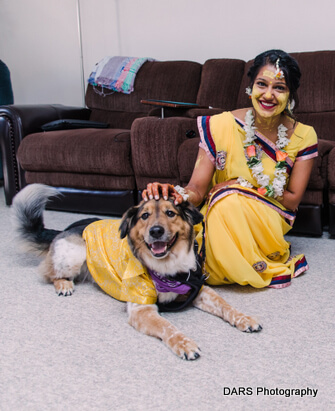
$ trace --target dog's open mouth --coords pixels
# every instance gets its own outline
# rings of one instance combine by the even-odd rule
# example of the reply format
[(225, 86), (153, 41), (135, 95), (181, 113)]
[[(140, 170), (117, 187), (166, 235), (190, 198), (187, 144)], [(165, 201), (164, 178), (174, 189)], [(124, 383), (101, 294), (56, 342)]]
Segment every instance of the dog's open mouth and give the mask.
[(172, 239), (170, 242), (156, 241), (150, 244), (147, 244), (147, 246), (155, 258), (160, 258), (165, 257), (170, 250), (176, 242), (178, 237), (178, 232)]

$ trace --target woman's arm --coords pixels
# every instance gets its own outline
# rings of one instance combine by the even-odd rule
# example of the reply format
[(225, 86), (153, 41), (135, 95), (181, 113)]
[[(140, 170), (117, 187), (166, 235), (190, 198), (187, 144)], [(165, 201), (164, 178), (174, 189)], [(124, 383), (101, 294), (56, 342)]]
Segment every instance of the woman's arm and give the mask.
[(197, 159), (194, 168), (190, 181), (185, 188), (186, 193), (189, 195), (189, 200), (192, 204), (196, 206), (200, 204), (203, 200), (206, 194), (207, 194), (208, 188), (214, 173), (214, 166), (208, 157), (203, 148), (199, 148)]
[(282, 198), (277, 200), (286, 208), (295, 211), (298, 207), (305, 191), (309, 180), (313, 165), (314, 159), (299, 161), (295, 162), (289, 181), (287, 188), (284, 192)]

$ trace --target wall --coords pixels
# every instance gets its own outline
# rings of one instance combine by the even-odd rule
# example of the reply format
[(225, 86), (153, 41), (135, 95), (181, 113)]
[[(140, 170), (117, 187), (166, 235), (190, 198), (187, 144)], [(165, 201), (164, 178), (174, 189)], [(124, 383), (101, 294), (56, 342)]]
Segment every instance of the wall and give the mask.
[[(159, 0), (0, 0), (0, 58), (10, 67), (16, 104), (57, 103), (75, 105), (83, 105), (84, 89), (82, 77), (86, 81), (95, 63), (107, 55), (148, 56), (159, 60), (182, 59), (197, 61), (201, 63), (210, 58), (221, 57), (250, 59), (260, 52), (270, 48), (281, 48), (289, 52), (334, 49), (334, 31), (335, 2), (331, 0), (283, 0), (279, 1), (249, 0), (171, 0), (167, 1)], [(80, 16), (80, 34), (78, 28), (78, 3)]]
[(81, 103), (81, 92), (79, 55), (77, 35), (76, 14), (75, 2), (66, 0), (0, 0), (0, 57), (10, 69), (13, 87), (15, 103), (47, 103), (51, 102), (73, 104)]

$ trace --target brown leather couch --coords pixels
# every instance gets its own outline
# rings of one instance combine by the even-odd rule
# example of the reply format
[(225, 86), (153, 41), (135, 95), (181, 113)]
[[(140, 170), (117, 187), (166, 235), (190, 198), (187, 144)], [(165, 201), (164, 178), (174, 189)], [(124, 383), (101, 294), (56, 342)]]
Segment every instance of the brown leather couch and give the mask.
[[(3, 106), (0, 110), (0, 139), (4, 164), (4, 182), (6, 202), (9, 206), (15, 194), (28, 183), (42, 183), (58, 187), (63, 195), (53, 201), (49, 206), (61, 210), (120, 215), (128, 208), (137, 202), (137, 189), (131, 161), (130, 129), (134, 119), (148, 116), (153, 106), (141, 104), (141, 99), (156, 98), (180, 101), (195, 101), (200, 82), (202, 65), (196, 62), (182, 61), (155, 62), (145, 63), (137, 74), (134, 93), (128, 94), (115, 93), (104, 96), (100, 96), (101, 89), (88, 86), (86, 94), (87, 109), (54, 105), (37, 105), (25, 106), (21, 105)], [(93, 128), (51, 131), (43, 132), (41, 128), (44, 124), (59, 119), (79, 119), (104, 122), (110, 126), (105, 129)]]
[[(198, 149), (199, 138), (196, 122), (197, 115), (210, 115), (251, 105), (244, 91), (249, 82), (246, 74), (251, 62), (235, 59), (211, 59), (202, 64), (186, 61), (146, 62), (139, 71), (135, 83), (135, 90), (130, 96), (117, 93), (103, 97), (88, 85), (86, 96), (87, 109), (58, 106), (9, 106), (0, 108), (0, 140), (3, 154), (6, 202), (10, 204), (15, 193), (28, 183), (39, 182), (59, 187), (64, 195), (52, 203), (49, 207), (65, 210), (120, 215), (140, 198), (140, 193), (148, 182), (158, 181), (184, 185), (189, 181)], [(303, 75), (299, 92), (300, 103), (296, 111), (298, 120), (313, 126), (319, 136), (319, 156), (315, 163), (309, 184), (299, 209), (294, 231), (306, 235), (321, 235), (327, 225), (331, 234), (335, 234), (335, 106), (334, 51), (291, 53), (299, 62)], [(109, 128), (41, 132), (41, 125), (60, 118), (80, 118), (106, 122)], [(141, 103), (141, 99), (155, 99), (196, 103), (199, 107), (190, 109), (171, 108), (165, 109), (165, 119), (160, 118), (160, 110)]]

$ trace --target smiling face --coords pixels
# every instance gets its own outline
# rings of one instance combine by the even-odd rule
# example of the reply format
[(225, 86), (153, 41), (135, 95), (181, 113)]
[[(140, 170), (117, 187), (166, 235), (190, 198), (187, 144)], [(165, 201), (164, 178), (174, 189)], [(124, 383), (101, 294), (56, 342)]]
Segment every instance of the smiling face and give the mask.
[(184, 202), (178, 206), (174, 205), (174, 199), (165, 200), (161, 198), (157, 200), (142, 201), (138, 206), (133, 207), (126, 212), (123, 217), (120, 226), (120, 234), (121, 238), (128, 237), (128, 241), (130, 248), (134, 255), (144, 266), (161, 274), (174, 274), (178, 272), (184, 272), (194, 268), (196, 262), (193, 248), (194, 242), (194, 232), (193, 225), (200, 223), (203, 218), (202, 214), (191, 204)]
[(265, 119), (273, 118), (281, 114), (285, 109), (288, 101), (290, 93), (285, 81), (284, 77), (280, 78), (276, 77), (276, 67), (268, 63), (268, 65), (261, 67), (253, 85), (252, 92), (252, 103), (258, 117)]

